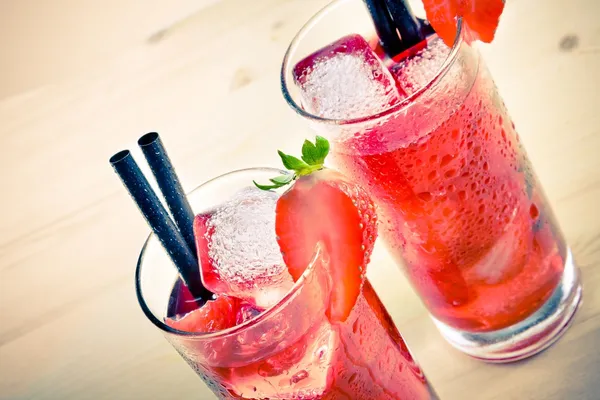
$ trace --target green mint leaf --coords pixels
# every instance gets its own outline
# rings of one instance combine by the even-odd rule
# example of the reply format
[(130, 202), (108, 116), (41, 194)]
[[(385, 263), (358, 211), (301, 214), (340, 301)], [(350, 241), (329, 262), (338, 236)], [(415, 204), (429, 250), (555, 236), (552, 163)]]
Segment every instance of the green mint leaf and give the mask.
[(284, 153), (278, 149), (278, 154), (279, 154), (286, 169), (294, 171), (300, 173), (309, 170), (310, 166), (306, 162), (295, 157)]
[(291, 182), (293, 180), (294, 176), (293, 174), (284, 174), (271, 179), (270, 180), (273, 184), (282, 186), (287, 184)]
[(323, 164), (325, 159), (326, 158), (328, 154), (330, 149), (330, 145), (328, 141), (323, 137), (317, 135), (316, 138), (315, 142), (316, 152), (316, 160), (319, 164)]
[(255, 181), (253, 181), (256, 187), (262, 190), (268, 191), (272, 189), (276, 189), (280, 187), (284, 186), (284, 184), (263, 185), (258, 183)]
[(313, 143), (308, 140), (305, 140), (302, 147), (302, 158), (306, 163), (310, 165), (314, 165), (318, 163), (319, 154), (317, 147)]

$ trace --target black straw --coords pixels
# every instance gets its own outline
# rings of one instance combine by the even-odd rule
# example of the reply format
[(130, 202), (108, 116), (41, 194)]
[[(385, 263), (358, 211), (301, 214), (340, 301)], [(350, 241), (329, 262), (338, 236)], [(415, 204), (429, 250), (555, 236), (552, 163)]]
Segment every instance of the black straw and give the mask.
[(113, 155), (110, 159), (110, 163), (128, 191), (146, 220), (177, 268), (182, 279), (194, 297), (198, 299), (207, 300), (212, 298), (212, 293), (203, 287), (200, 276), (199, 265), (195, 255), (191, 250), (171, 219), (131, 154), (127, 149)]
[(196, 254), (196, 247), (194, 238), (193, 227), (194, 214), (170, 159), (158, 133), (151, 132), (144, 135), (137, 141), (142, 151), (164, 197), (175, 223), (182, 234), (189, 248)]
[(415, 17), (409, 5), (406, 0), (363, 0), (367, 7), (372, 19), (382, 47), (388, 56), (393, 57), (410, 48), (422, 41), (432, 32), (430, 26), (420, 19)]
[(419, 21), (414, 15), (409, 5), (406, 0), (385, 0), (389, 12), (394, 22), (394, 24), (400, 34), (403, 50), (408, 49), (421, 42), (424, 38), (421, 33), (421, 29)]
[(385, 52), (391, 57), (403, 51), (403, 44), (399, 37), (393, 20), (387, 8), (386, 0), (363, 0), (367, 7), (373, 21), (381, 45)]

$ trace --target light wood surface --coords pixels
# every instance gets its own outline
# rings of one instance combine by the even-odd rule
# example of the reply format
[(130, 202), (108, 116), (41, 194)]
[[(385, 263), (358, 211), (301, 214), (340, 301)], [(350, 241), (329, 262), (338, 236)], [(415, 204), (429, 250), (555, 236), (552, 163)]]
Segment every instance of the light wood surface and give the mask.
[[(121, 148), (135, 148), (135, 139), (148, 130), (160, 131), (188, 190), (210, 177), (234, 168), (277, 163), (274, 147), (296, 147), (302, 137), (309, 135), (308, 127), (287, 107), (280, 93), (278, 75), (283, 53), (297, 29), (328, 1), (324, 0), (104, 0), (0, 0), (0, 168), (2, 179), (0, 218), (0, 399), (211, 399), (208, 390), (142, 314), (134, 295), (133, 274), (136, 258), (148, 229), (109, 166), (108, 157)], [(441, 399), (600, 399), (600, 293), (595, 289), (600, 283), (600, 62), (600, 2), (596, 0), (509, 0), (495, 42), (482, 50), (528, 150), (582, 271), (585, 289), (583, 305), (568, 333), (551, 349), (525, 362), (501, 366), (482, 364), (454, 351), (443, 341), (402, 275), (380, 251), (368, 273)]]

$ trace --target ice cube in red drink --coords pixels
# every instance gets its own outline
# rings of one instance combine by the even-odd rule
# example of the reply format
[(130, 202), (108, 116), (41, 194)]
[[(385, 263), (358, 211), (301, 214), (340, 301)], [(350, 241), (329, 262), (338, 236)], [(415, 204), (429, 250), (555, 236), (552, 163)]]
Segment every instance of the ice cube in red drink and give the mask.
[(246, 301), (260, 308), (266, 308), (274, 304), (292, 288), (293, 281), (285, 265), (275, 237), (275, 207), (278, 195), (272, 192), (266, 192), (256, 188), (247, 188), (238, 193), (215, 210), (197, 215), (194, 222), (194, 229), (203, 283), (210, 290), (220, 295), (229, 295)]
[(353, 34), (344, 37), (317, 51), (299, 62), (293, 70), (294, 80), (301, 90), (304, 108), (309, 112), (328, 118), (341, 119), (353, 117), (370, 115), (381, 111), (399, 101), (402, 97), (391, 74), (385, 67), (382, 62), (363, 37), (357, 34)]

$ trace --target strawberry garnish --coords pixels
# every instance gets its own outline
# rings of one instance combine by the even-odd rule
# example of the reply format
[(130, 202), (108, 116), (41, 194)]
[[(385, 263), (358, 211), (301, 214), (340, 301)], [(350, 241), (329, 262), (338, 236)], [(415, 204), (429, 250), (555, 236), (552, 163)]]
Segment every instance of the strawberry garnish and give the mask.
[(226, 296), (221, 296), (214, 300), (208, 301), (201, 307), (187, 314), (183, 317), (179, 319), (166, 318), (166, 323), (171, 327), (178, 330), (187, 332), (202, 333), (215, 332), (235, 326), (238, 319), (238, 315), (241, 305), (238, 299)]
[(441, 37), (448, 46), (452, 46), (455, 38), (457, 27), (456, 16), (457, 18), (456, 0), (423, 0), (427, 18), (439, 37)]
[(478, 39), (484, 42), (489, 43), (493, 40), (499, 21), (500, 16), (504, 8), (504, 0), (462, 0), (462, 10), (459, 10), (459, 15), (463, 16), (472, 34), (474, 40)]
[(504, 0), (424, 0), (425, 10), (429, 21), (437, 33), (444, 41), (448, 46), (452, 46), (455, 38), (457, 26), (457, 18), (462, 17), (464, 22), (470, 33), (470, 40), (476, 40), (478, 39), (489, 44), (493, 39), (499, 22), (499, 19), (504, 7)]
[(285, 263), (294, 281), (298, 280), (309, 264), (315, 253), (317, 243), (322, 242), (329, 256), (328, 271), (331, 278), (332, 286), (330, 304), (327, 314), (332, 322), (344, 321), (350, 313), (361, 290), (365, 272), (377, 233), (374, 206), (365, 191), (336, 171), (324, 168), (323, 164), (329, 150), (329, 144), (326, 139), (317, 136), (315, 144), (305, 140), (300, 159), (278, 151), (285, 167), (294, 173), (273, 178), (270, 185), (255, 184), (260, 188), (266, 190), (278, 188), (291, 183), (292, 187), (279, 198), (276, 209), (276, 232)]

